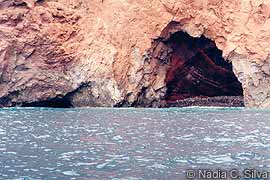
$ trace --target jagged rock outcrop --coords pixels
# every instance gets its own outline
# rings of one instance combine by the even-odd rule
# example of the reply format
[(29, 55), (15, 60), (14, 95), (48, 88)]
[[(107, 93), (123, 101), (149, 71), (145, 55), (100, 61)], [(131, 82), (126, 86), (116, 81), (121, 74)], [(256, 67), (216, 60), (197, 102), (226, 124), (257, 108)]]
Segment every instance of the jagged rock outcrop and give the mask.
[(49, 100), (65, 99), (72, 106), (134, 106), (142, 104), (146, 106), (161, 106), (168, 90), (166, 79), (169, 67), (167, 62), (171, 61), (171, 50), (162, 45), (163, 41), (170, 38), (174, 33), (183, 31), (194, 37), (204, 36), (212, 40), (223, 53), (223, 58), (232, 63), (235, 74), (242, 84), (246, 106), (255, 107), (270, 107), (270, 62), (269, 58), (270, 46), (270, 1), (256, 0), (242, 0), (238, 1), (230, 0), (156, 0), (152, 1), (138, 0), (125, 1), (111, 0), (93, 0), (89, 1), (79, 0), (70, 1), (66, 0), (0, 0), (0, 105), (5, 106), (21, 106), (37, 102), (48, 103)]

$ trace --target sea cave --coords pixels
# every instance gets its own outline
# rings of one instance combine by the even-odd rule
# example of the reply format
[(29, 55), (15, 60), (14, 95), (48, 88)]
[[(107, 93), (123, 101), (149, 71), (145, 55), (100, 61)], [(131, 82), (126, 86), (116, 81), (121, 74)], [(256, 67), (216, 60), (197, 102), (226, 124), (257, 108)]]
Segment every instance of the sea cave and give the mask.
[(190, 106), (194, 105), (205, 106), (244, 106), (243, 99), (243, 89), (241, 84), (238, 80), (233, 71), (232, 64), (222, 57), (222, 51), (218, 49), (214, 42), (204, 36), (198, 38), (194, 38), (184, 32), (175, 32), (163, 43), (171, 49), (170, 58), (169, 58), (167, 74), (165, 81), (167, 89), (166, 94), (164, 98), (166, 102), (167, 106)]

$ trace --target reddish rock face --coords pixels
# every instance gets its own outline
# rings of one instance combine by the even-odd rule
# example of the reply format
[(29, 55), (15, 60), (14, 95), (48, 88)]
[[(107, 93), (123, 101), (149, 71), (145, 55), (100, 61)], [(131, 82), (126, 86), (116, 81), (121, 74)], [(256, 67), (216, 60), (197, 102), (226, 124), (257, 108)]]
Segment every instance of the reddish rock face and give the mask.
[(165, 98), (167, 102), (171, 102), (191, 97), (203, 97), (226, 96), (243, 96), (243, 90), (240, 83), (235, 76), (232, 70), (232, 65), (224, 60), (221, 53), (213, 42), (203, 36), (200, 38), (193, 38), (187, 34), (182, 32), (176, 32), (166, 43), (166, 45), (173, 50), (165, 82), (167, 85), (167, 92)]
[(112, 0), (87, 0), (0, 0), (0, 106), (19, 106), (23, 105), (52, 106), (65, 106), (70, 104), (75, 107), (80, 106), (123, 106), (144, 105), (153, 107), (160, 106), (165, 98), (172, 101), (186, 97), (242, 94), (240, 86), (231, 72), (231, 67), (225, 63), (219, 64), (220, 52), (215, 53), (214, 43), (205, 43), (203, 39), (199, 40), (198, 47), (191, 49), (193, 41), (182, 43), (178, 41), (167, 41), (170, 35), (181, 31), (186, 32), (193, 37), (204, 36), (214, 41), (218, 48), (223, 51), (223, 56), (232, 62), (234, 72), (242, 84), (244, 91), (245, 105), (249, 107), (270, 107), (270, 40), (270, 1), (225, 0), (221, 1), (211, 0), (155, 0), (151, 1), (141, 0), (120, 1)]

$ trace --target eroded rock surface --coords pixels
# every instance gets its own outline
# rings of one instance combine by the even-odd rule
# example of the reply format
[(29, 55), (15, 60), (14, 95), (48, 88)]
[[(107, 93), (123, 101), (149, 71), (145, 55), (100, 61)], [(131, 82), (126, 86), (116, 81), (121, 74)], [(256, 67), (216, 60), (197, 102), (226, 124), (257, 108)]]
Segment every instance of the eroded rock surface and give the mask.
[(27, 1), (0, 1), (0, 9), (0, 50), (1, 54), (0, 59), (0, 101), (2, 106), (13, 106), (36, 101), (46, 100), (58, 96), (62, 96), (80, 86), (80, 82), (72, 78), (71, 72), (74, 65), (78, 61), (77, 52), (80, 39), (78, 33), (79, 27), (77, 23), (80, 18), (75, 12), (68, 10), (56, 3), (52, 2), (45, 4), (42, 1), (33, 8), (35, 2)]
[(221, 1), (213, 0), (156, 0), (152, 1), (138, 0), (125, 1), (113, 0), (93, 0), (89, 1), (79, 0), (0, 0), (0, 106), (19, 106), (39, 102), (47, 102), (51, 100), (65, 99), (70, 106), (161, 106), (168, 90), (166, 79), (168, 71), (168, 62), (172, 59), (173, 49), (164, 48), (161, 39), (169, 39), (174, 33), (183, 31), (194, 37), (204, 36), (212, 40), (223, 53), (223, 57), (233, 64), (233, 71), (242, 84), (244, 92), (246, 106), (255, 107), (270, 107), (270, 66), (269, 62), (270, 42), (270, 1), (256, 0), (225, 0)]

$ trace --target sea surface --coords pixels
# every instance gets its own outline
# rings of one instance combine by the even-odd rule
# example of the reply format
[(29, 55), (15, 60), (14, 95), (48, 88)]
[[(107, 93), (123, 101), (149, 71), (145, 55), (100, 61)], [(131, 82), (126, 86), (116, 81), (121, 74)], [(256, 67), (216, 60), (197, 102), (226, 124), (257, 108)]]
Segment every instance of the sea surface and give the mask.
[(23, 180), (182, 180), (186, 179), (186, 172), (190, 170), (209, 169), (229, 170), (234, 169), (243, 170), (247, 168), (270, 170), (270, 110), (262, 110), (238, 108), (202, 108), (195, 107), (191, 108), (149, 109), (115, 109), (99, 108), (65, 109), (33, 108), (13, 108), (0, 110), (0, 179)]

